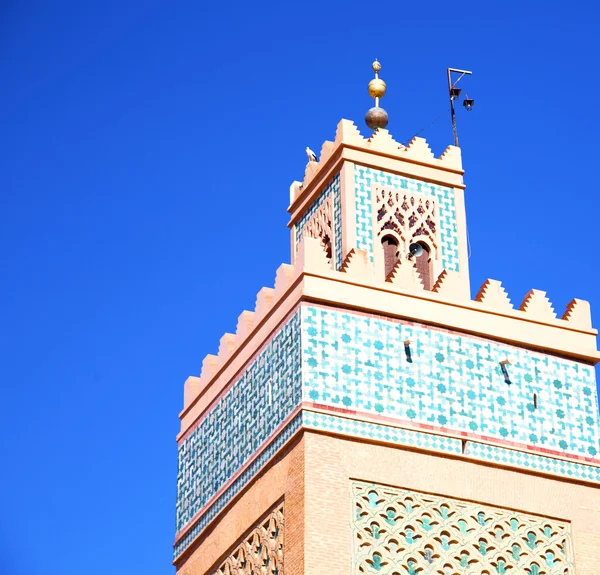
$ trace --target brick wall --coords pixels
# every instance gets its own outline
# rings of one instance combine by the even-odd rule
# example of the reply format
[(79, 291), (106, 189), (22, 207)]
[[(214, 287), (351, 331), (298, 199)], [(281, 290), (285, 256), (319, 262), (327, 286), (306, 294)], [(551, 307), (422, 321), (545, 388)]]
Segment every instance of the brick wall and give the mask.
[(283, 498), (284, 502), (284, 561), (286, 575), (299, 575), (303, 573), (304, 495), (303, 487), (304, 477), (304, 438), (298, 438), (280, 455), (273, 460), (267, 469), (254, 480), (237, 499), (233, 501), (225, 511), (177, 561), (177, 575), (204, 575), (212, 572), (244, 536), (259, 520)]
[(341, 439), (314, 433), (305, 433), (306, 459), (306, 575), (337, 574), (348, 575), (351, 571), (351, 527), (352, 523), (351, 480), (356, 479), (456, 498), (571, 522), (576, 571), (576, 575), (597, 575), (600, 570), (600, 489), (440, 456), (427, 455), (412, 451)]

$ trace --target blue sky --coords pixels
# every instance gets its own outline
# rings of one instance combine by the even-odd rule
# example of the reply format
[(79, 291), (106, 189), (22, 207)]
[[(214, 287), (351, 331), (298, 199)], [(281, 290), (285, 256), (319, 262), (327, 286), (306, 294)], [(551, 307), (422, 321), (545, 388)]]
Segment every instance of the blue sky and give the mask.
[[(185, 377), (199, 372), (204, 354), (216, 352), (221, 334), (233, 330), (240, 311), (252, 308), (259, 288), (272, 285), (276, 268), (290, 257), (286, 224), (290, 182), (303, 176), (306, 144), (318, 152), (324, 140), (333, 138), (340, 117), (352, 119), (366, 132), (362, 119), (371, 102), (366, 90), (373, 58), (380, 58), (389, 92), (382, 103), (390, 115), (389, 131), (400, 141), (405, 141), (447, 109), (445, 70), (448, 65), (475, 71), (462, 87), (476, 100), (472, 114), (459, 110), (458, 121), (466, 175), (473, 294), (488, 276), (502, 281), (516, 307), (530, 288), (546, 289), (559, 314), (572, 297), (588, 299), (600, 319), (598, 255), (598, 139), (597, 10), (592, 3), (526, 2), (331, 2), (227, 3), (132, 1), (41, 2), (7, 0), (0, 5), (1, 148), (0, 199), (2, 400), (0, 404), (0, 572), (12, 575), (169, 573), (175, 519), (176, 435)], [(437, 155), (452, 141), (449, 119), (445, 116), (423, 133)], [(239, 247), (238, 258), (225, 257), (227, 244)]]

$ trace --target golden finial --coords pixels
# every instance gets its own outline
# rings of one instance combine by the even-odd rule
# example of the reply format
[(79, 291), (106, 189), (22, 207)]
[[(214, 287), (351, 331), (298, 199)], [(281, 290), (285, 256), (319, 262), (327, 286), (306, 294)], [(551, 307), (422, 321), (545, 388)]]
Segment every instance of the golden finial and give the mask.
[(379, 78), (378, 74), (381, 69), (381, 65), (376, 58), (372, 65), (372, 68), (376, 77), (369, 82), (368, 87), (369, 95), (375, 99), (375, 106), (369, 109), (365, 117), (365, 122), (370, 129), (385, 128), (388, 122), (388, 117), (387, 113), (383, 108), (379, 107), (379, 102), (380, 98), (384, 97), (386, 92), (387, 87), (385, 82)]

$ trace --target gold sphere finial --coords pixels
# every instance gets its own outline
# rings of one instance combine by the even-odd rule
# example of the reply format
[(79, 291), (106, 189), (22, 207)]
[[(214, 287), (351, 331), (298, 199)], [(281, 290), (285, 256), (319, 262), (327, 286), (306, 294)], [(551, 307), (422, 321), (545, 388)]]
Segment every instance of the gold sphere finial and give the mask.
[(368, 89), (370, 96), (376, 100), (375, 105), (379, 107), (379, 98), (381, 98), (385, 95), (386, 91), (386, 84), (383, 80), (379, 78), (378, 73), (381, 69), (381, 65), (377, 59), (373, 62), (372, 67), (375, 73), (375, 78), (370, 81), (368, 85)]
[(383, 129), (387, 127), (388, 121), (388, 114), (382, 107), (377, 106), (369, 109), (365, 116), (365, 122), (370, 129), (375, 130), (380, 128)]
[(372, 68), (375, 74), (375, 78), (370, 81), (368, 86), (369, 95), (375, 100), (375, 106), (369, 109), (365, 117), (365, 121), (368, 127), (374, 130), (387, 127), (388, 120), (388, 116), (386, 111), (379, 106), (379, 99), (385, 96), (387, 87), (385, 82), (377, 75), (381, 69), (381, 65), (376, 58), (372, 65)]

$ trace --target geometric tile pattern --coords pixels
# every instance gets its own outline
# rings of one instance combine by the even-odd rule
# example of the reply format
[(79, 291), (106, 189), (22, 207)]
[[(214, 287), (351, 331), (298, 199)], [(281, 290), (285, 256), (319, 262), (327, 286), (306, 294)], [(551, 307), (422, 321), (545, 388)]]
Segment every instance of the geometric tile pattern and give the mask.
[(342, 247), (342, 231), (344, 223), (342, 220), (341, 201), (340, 178), (338, 173), (333, 181), (334, 213), (335, 246), (335, 270), (341, 270), (343, 260)]
[(283, 505), (280, 505), (245, 537), (213, 573), (217, 575), (249, 575), (254, 573), (264, 575), (284, 575), (283, 554), (284, 522)]
[[(584, 364), (492, 341), (399, 320), (370, 317), (349, 311), (304, 304), (302, 310), (302, 343), (303, 399), (308, 401), (476, 434), (588, 457), (597, 455), (600, 441), (597, 395), (593, 368)], [(507, 367), (511, 384), (505, 382), (500, 363), (507, 358), (512, 362)], [(403, 344), (410, 339), (409, 356)]]
[(363, 439), (378, 440), (396, 444), (433, 450), (447, 453), (460, 454), (462, 449), (461, 440), (429, 433), (392, 427), (390, 426), (355, 420), (328, 414), (318, 413), (304, 410), (303, 415), (303, 427), (316, 429), (324, 431), (335, 432)]
[(256, 451), (300, 402), (301, 394), (300, 366), (299, 315), (297, 311), (262, 349), (228, 391), (216, 404), (188, 437), (180, 445), (178, 455), (178, 479), (176, 513), (176, 531), (180, 530)]
[(174, 559), (181, 555), (190, 544), (236, 495), (254, 478), (265, 465), (281, 448), (302, 426), (302, 413), (298, 413), (285, 427), (271, 442), (265, 449), (222, 494), (205, 512), (196, 522), (192, 528), (177, 544), (174, 549)]
[[(331, 414), (326, 414), (303, 410), (302, 415), (302, 427), (337, 433), (358, 438), (379, 441), (391, 444), (402, 445), (453, 454), (462, 454), (461, 439), (442, 436), (427, 432), (398, 428), (388, 425), (355, 420)], [(564, 477), (600, 483), (600, 467), (588, 464), (562, 460), (556, 458), (499, 447), (468, 440), (466, 457), (502, 464), (529, 470), (552, 474)]]
[(457, 223), (453, 189), (416, 180), (354, 164), (354, 178), (356, 213), (356, 248), (372, 253), (373, 249), (372, 202), (372, 185), (376, 184), (396, 190), (404, 190), (437, 199), (438, 208), (437, 219), (439, 223), (441, 244), (442, 268), (448, 270), (459, 271)]
[(600, 483), (600, 467), (576, 462), (562, 460), (546, 456), (538, 455), (532, 456), (531, 454), (511, 449), (476, 442), (468, 441), (468, 455), (474, 458), (526, 469), (554, 474), (566, 477)]
[(342, 264), (341, 239), (342, 235), (341, 204), (340, 177), (338, 172), (304, 213), (295, 225), (295, 231), (296, 245), (297, 247), (302, 237), (303, 230), (305, 226), (326, 200), (333, 194), (333, 222), (334, 238), (331, 238), (333, 245), (333, 251), (335, 264), (335, 268), (339, 270)]
[(575, 575), (570, 525), (565, 522), (492, 506), (380, 485), (354, 481), (352, 485), (353, 493), (352, 521), (353, 525), (353, 553), (351, 574), (356, 575), (378, 572), (382, 575), (403, 574), (411, 575), (444, 574), (486, 574)]
[[(461, 440), (429, 433), (398, 428), (382, 424), (358, 421), (334, 415), (320, 413), (304, 410), (288, 423), (255, 460), (251, 464), (205, 512), (196, 522), (193, 527), (175, 546), (174, 557), (176, 559), (233, 498), (248, 484), (300, 428), (321, 430), (328, 432), (334, 432), (353, 437), (378, 441), (452, 454), (461, 454)], [(553, 474), (564, 477), (585, 480), (600, 484), (600, 467), (502, 448), (468, 440), (467, 457), (480, 460), (509, 465), (514, 467)]]

